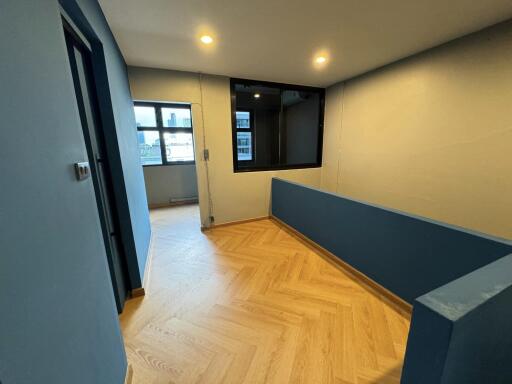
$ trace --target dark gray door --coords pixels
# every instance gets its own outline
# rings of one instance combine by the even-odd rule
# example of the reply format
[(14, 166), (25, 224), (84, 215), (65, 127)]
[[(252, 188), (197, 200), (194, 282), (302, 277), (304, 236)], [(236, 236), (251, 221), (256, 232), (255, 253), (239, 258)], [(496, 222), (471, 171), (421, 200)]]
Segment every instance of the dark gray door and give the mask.
[(107, 157), (105, 140), (101, 123), (92, 68), (91, 53), (90, 49), (73, 30), (71, 26), (65, 24), (65, 32), (68, 54), (72, 73), (79, 112), (85, 140), (100, 219), (114, 293), (118, 310), (121, 314), (129, 289), (127, 276), (126, 261), (120, 239), (120, 226), (116, 209), (112, 180)]

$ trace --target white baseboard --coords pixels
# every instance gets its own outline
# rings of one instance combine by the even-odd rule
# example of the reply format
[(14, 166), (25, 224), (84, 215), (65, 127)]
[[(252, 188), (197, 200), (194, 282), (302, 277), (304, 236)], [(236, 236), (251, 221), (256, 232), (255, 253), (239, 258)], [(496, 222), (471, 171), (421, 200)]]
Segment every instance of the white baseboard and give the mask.
[(128, 364), (126, 372), (124, 384), (132, 384), (133, 376), (133, 370), (130, 364)]
[(150, 240), (149, 244), (144, 273), (142, 283), (142, 289), (145, 290), (149, 287), (150, 273), (152, 267), (153, 253), (154, 237), (153, 239), (154, 234), (152, 230), (151, 233)]
[(142, 280), (142, 287), (136, 288), (131, 290), (130, 294), (130, 298), (135, 298), (145, 296), (146, 290), (149, 286), (150, 270), (152, 265), (153, 249), (153, 232), (151, 232), (150, 241), (149, 243), (147, 256), (145, 266), (144, 274)]

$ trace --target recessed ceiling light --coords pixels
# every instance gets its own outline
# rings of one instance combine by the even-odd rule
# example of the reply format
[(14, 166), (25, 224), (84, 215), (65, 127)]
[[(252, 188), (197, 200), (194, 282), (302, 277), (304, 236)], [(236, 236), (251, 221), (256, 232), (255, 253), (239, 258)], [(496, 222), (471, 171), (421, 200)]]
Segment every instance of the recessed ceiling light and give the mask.
[(328, 59), (324, 56), (318, 56), (315, 60), (316, 63), (318, 64), (322, 64), (326, 62), (327, 60)]
[(258, 99), (259, 97), (260, 99), (260, 94), (259, 93), (255, 93), (254, 96), (254, 98)]
[(200, 37), (201, 42), (205, 44), (211, 44), (213, 42), (213, 38), (211, 36), (207, 35), (204, 35)]

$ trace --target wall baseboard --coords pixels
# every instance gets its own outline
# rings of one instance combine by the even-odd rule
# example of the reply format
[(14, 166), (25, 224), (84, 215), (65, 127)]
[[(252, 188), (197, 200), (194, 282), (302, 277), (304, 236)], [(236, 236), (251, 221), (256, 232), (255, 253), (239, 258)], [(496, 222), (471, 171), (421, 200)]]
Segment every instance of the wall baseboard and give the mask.
[(190, 198), (192, 199), (187, 199), (175, 201), (171, 202), (163, 203), (148, 204), (149, 209), (155, 209), (173, 207), (177, 206), (186, 205), (198, 204), (199, 202), (198, 198)]
[(131, 365), (129, 364), (128, 364), (125, 376), (124, 384), (132, 384), (133, 376), (133, 370)]
[(147, 289), (149, 285), (150, 275), (151, 267), (152, 269), (153, 256), (154, 234), (152, 230), (151, 232), (150, 241), (148, 249), (148, 253), (147, 255), (145, 269), (143, 277), (142, 286), (145, 289)]
[(412, 313), (412, 305), (411, 305), (390, 291), (367, 276), (339, 258), (335, 255), (298, 231), (273, 215), (269, 217), (286, 231), (304, 244), (316, 251), (318, 253), (331, 264), (348, 273), (356, 280), (360, 282), (372, 292), (382, 297), (395, 308), (399, 310), (403, 314), (410, 317)]
[(152, 266), (153, 252), (153, 232), (151, 232), (150, 240), (149, 244), (144, 273), (142, 281), (142, 287), (136, 288), (131, 290), (130, 294), (130, 298), (135, 298), (145, 296), (147, 287), (149, 286), (150, 271)]
[(145, 295), (145, 289), (142, 287), (138, 288), (136, 288), (131, 291), (130, 298), (135, 298), (140, 297)]
[(153, 253), (154, 235), (153, 230), (151, 233), (145, 267), (142, 283), (142, 287), (136, 289), (132, 291), (132, 297), (144, 296), (146, 290), (149, 286), (149, 282), (150, 278), (153, 259)]
[(207, 231), (213, 229), (229, 226), (247, 223), (264, 220), (269, 219), (270, 219), (270, 216), (264, 216), (260, 217), (234, 221), (218, 224), (214, 224), (207, 228), (205, 227), (201, 227), (202, 232), (203, 231)]

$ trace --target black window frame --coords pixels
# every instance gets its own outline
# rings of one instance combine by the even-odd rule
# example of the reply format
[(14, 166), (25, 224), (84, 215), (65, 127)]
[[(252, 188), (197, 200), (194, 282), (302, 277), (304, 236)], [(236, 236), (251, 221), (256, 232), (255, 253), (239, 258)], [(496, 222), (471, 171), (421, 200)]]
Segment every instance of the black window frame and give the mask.
[[(232, 145), (233, 167), (234, 173), (282, 170), (297, 169), (318, 168), (322, 166), (323, 138), (325, 106), (325, 88), (321, 88), (308, 86), (271, 82), (237, 78), (230, 78), (231, 109), (232, 131)], [(317, 153), (317, 160), (313, 163), (291, 164), (267, 166), (250, 166), (250, 163), (255, 161), (255, 138), (254, 115), (251, 110), (251, 124), (253, 145), (253, 153), (252, 160), (239, 161), (244, 164), (243, 168), (238, 167), (237, 132), (239, 130), (236, 125), (236, 92), (235, 88), (236, 84), (241, 84), (251, 86), (258, 86), (279, 88), (282, 90), (290, 90), (311, 92), (315, 92), (319, 94), (319, 113), (318, 130)], [(250, 111), (248, 108), (242, 108), (237, 111)]]
[[(137, 132), (150, 131), (158, 131), (159, 135), (162, 164), (142, 164), (143, 167), (152, 167), (182, 165), (190, 165), (195, 164), (195, 153), (194, 140), (193, 143), (193, 148), (194, 160), (188, 161), (167, 161), (165, 144), (164, 133), (178, 133), (180, 132), (192, 134), (192, 138), (194, 138), (193, 131), (193, 122), (191, 104), (181, 103), (152, 102), (144, 101), (134, 101), (134, 107), (139, 106), (153, 107), (155, 111), (156, 127), (137, 126)], [(165, 127), (163, 124), (161, 109), (163, 108), (188, 109), (190, 113), (191, 121), (191, 127)]]

